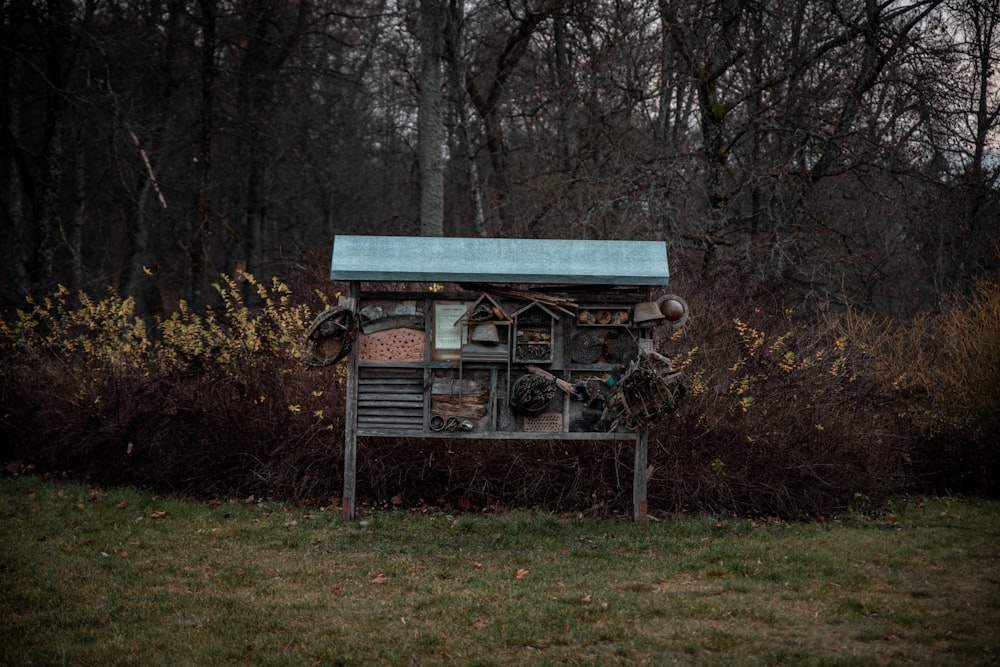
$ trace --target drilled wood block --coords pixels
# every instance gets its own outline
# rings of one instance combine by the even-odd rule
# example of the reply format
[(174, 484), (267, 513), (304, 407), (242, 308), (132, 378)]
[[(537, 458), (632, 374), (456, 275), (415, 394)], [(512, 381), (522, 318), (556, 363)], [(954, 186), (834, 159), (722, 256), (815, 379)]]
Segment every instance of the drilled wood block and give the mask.
[(537, 416), (524, 418), (524, 432), (560, 432), (562, 429), (562, 415), (558, 413), (545, 413)]
[(425, 342), (425, 332), (406, 328), (386, 330), (360, 336), (358, 343), (358, 354), (360, 359), (372, 361), (420, 361), (424, 359)]

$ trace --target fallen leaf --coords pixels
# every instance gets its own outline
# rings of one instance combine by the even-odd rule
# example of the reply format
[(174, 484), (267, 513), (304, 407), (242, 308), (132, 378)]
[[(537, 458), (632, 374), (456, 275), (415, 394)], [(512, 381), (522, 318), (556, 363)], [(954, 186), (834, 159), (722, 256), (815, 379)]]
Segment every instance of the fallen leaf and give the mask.
[(120, 558), (125, 559), (129, 559), (129, 552), (123, 549), (119, 551), (119, 554)]
[(385, 583), (390, 580), (388, 577), (381, 573), (371, 580), (371, 583), (376, 584), (381, 584)]
[(485, 623), (481, 620), (476, 620), (472, 625), (472, 629), (476, 630), (480, 630), (485, 627)]
[(128, 504), (126, 501), (122, 501), (116, 505), (116, 508), (120, 510), (127, 508)]
[(473, 561), (472, 566), (477, 569), (481, 569), (484, 565), (482, 563), (477, 561)]
[(585, 605), (589, 604), (592, 600), (592, 597), (589, 593), (582, 598), (581, 602)]
[(154, 511), (149, 517), (155, 521), (160, 521), (167, 517), (168, 513), (167, 511)]
[(516, 574), (516, 578), (518, 579), (522, 579), (528, 576), (529, 572), (529, 570), (525, 568), (521, 568), (517, 570)]
[(215, 499), (208, 501), (208, 503), (207, 503), (209, 507), (216, 507), (221, 505), (221, 501), (216, 499)]

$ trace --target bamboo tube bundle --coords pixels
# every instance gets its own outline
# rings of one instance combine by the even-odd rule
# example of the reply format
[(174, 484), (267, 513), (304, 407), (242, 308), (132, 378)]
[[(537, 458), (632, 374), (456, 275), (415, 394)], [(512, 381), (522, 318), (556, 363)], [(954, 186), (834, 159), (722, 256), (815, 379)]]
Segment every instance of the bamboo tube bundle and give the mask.
[(524, 415), (535, 416), (542, 413), (547, 407), (556, 393), (556, 385), (551, 381), (538, 375), (528, 374), (522, 376), (516, 381), (511, 389), (509, 401), (512, 409)]

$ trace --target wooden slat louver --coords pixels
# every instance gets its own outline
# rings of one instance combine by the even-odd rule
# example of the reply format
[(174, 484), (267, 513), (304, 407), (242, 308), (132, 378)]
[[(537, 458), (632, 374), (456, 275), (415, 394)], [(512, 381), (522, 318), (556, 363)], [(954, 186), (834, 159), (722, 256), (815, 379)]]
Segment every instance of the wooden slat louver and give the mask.
[(357, 413), (357, 425), (360, 430), (370, 431), (384, 429), (408, 429), (419, 430), (423, 428), (424, 414), (424, 387), (422, 371), (416, 370), (394, 369), (387, 371), (364, 369), (359, 375)]

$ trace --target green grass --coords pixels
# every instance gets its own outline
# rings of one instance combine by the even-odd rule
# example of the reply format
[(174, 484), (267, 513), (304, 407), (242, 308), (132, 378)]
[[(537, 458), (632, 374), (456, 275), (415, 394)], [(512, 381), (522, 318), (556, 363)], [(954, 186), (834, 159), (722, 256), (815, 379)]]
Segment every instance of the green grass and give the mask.
[(394, 665), (627, 664), (992, 665), (1000, 661), (1000, 504), (951, 498), (901, 501), (894, 521), (854, 516), (824, 524), (763, 524), (693, 516), (640, 525), (526, 513), (481, 517), (382, 511), (349, 523), (328, 512), (260, 502), (184, 502), (125, 489), (103, 491), (31, 477), (0, 480), (0, 665)]

